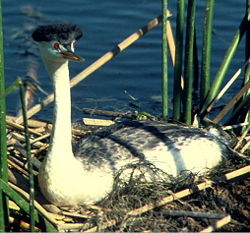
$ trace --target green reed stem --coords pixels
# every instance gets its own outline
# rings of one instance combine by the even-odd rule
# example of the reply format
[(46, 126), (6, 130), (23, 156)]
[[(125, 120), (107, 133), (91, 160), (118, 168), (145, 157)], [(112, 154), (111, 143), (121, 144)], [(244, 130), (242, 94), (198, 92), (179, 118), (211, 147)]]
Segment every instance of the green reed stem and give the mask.
[[(29, 214), (29, 205), (25, 198), (20, 195), (19, 193), (14, 190), (4, 181), (0, 179), (0, 189), (1, 189), (24, 211), (28, 214)], [(44, 218), (45, 230), (49, 232), (54, 232), (58, 231), (56, 229), (48, 220)], [(41, 222), (41, 220), (39, 217), (38, 212), (36, 209), (34, 213), (34, 218), (37, 223)]]
[(199, 91), (198, 93), (199, 87), (199, 77), (200, 79), (199, 66), (198, 49), (196, 37), (196, 28), (194, 28), (194, 37), (193, 54), (193, 87), (192, 100), (193, 104), (192, 102), (193, 107), (195, 104), (197, 107), (199, 100)]
[[(249, 27), (248, 25), (246, 32), (245, 49), (245, 56), (246, 60), (250, 59), (250, 43), (249, 45), (250, 37), (250, 0), (246, 0), (246, 13), (248, 16), (247, 18)], [(244, 83), (250, 82), (250, 65), (249, 63), (246, 69)], [(248, 110), (247, 115), (245, 120), (246, 122), (250, 122), (250, 110)], [(243, 97), (246, 98), (250, 95), (250, 93), (249, 92)]]
[(19, 84), (20, 90), (20, 94), (22, 109), (22, 113), (24, 125), (25, 138), (26, 144), (26, 151), (28, 159), (29, 180), (29, 197), (30, 197), (29, 201), (29, 205), (30, 225), (30, 231), (33, 232), (35, 231), (35, 213), (34, 200), (35, 196), (34, 191), (34, 179), (33, 170), (32, 159), (30, 142), (29, 138), (30, 138), (28, 127), (27, 112), (27, 110), (25, 98), (25, 91), (24, 84), (20, 79), (20, 86)]
[(201, 71), (200, 92), (200, 102), (202, 105), (204, 101), (207, 94), (209, 90), (210, 82), (211, 59), (211, 55), (212, 35), (212, 30), (214, 14), (214, 0), (207, 0), (206, 10), (205, 19), (205, 25), (203, 39), (202, 61)]
[(167, 0), (162, 0), (162, 44), (162, 116), (163, 118), (167, 118), (168, 116), (168, 56), (167, 37), (167, 16), (168, 18), (167, 11)]
[(226, 73), (228, 69), (234, 55), (243, 35), (246, 30), (248, 25), (248, 21), (247, 19), (249, 15), (249, 11), (248, 14), (244, 16), (244, 17), (239, 26), (227, 51), (225, 56), (219, 69), (211, 86), (204, 104), (201, 110), (201, 114), (205, 114), (206, 113), (206, 109), (213, 100), (219, 91), (220, 88)]
[(11, 85), (7, 87), (3, 93), (1, 91), (0, 95), (0, 98), (4, 98), (12, 92), (16, 90), (19, 86), (19, 84), (20, 80), (18, 79), (16, 79)]
[(187, 18), (186, 41), (185, 54), (184, 75), (184, 97), (185, 95), (184, 104), (184, 119), (187, 124), (191, 124), (192, 120), (192, 103), (193, 83), (193, 77), (194, 71), (193, 67), (194, 63), (193, 57), (194, 59), (194, 43), (195, 21), (195, 13), (197, 0), (190, 0), (188, 1)]
[(175, 59), (174, 76), (173, 105), (173, 118), (178, 121), (180, 120), (181, 116), (181, 102), (182, 90), (181, 86), (182, 66), (183, 45), (184, 30), (185, 10), (185, 1), (183, 0), (178, 0), (177, 3), (177, 9), (176, 30), (176, 44)]
[[(245, 74), (245, 78), (244, 83), (246, 84), (250, 82), (250, 65), (248, 64)], [(245, 122), (250, 122), (250, 109), (248, 109), (248, 111), (246, 113)], [(244, 100), (248, 98), (249, 98), (250, 94), (250, 91), (249, 91), (244, 95), (243, 100)]]
[[(7, 154), (6, 133), (6, 105), (5, 98), (0, 98), (0, 167), (1, 165), (0, 174), (0, 179), (1, 179), (6, 182), (8, 181), (8, 171)], [(6, 195), (2, 189), (0, 189), (0, 230), (1, 232), (8, 231), (9, 223), (9, 218), (8, 199)], [(3, 47), (2, 14), (2, 1), (0, 0), (0, 94), (5, 92), (4, 66), (4, 53)]]

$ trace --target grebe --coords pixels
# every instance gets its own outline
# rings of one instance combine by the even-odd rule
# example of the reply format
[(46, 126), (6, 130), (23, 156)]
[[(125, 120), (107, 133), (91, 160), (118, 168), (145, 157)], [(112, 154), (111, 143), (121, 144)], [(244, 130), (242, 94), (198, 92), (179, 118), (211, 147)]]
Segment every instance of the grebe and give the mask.
[(134, 121), (121, 123), (103, 129), (79, 141), (73, 155), (71, 140), (71, 101), (68, 62), (69, 60), (78, 61), (84, 60), (74, 53), (76, 40), (78, 40), (82, 35), (80, 28), (73, 24), (53, 24), (38, 27), (32, 34), (33, 39), (38, 43), (43, 61), (53, 83), (55, 99), (53, 129), (51, 137), (50, 147), (47, 155), (43, 161), (40, 168), (38, 178), (41, 191), (48, 201), (58, 206), (73, 206), (96, 203), (107, 195), (112, 189), (115, 174), (122, 167), (133, 162), (145, 161), (151, 163), (168, 174), (175, 176), (184, 170), (189, 170), (193, 172), (199, 172), (213, 167), (219, 164), (227, 153), (227, 146), (226, 141), (222, 138), (212, 135), (209, 131), (170, 124), (163, 123), (158, 121), (149, 122), (145, 121)]

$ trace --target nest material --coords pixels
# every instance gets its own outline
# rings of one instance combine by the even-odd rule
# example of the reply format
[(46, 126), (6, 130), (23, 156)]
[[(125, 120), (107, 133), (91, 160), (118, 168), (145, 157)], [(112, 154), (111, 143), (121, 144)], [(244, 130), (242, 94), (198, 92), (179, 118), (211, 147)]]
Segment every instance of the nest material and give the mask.
[[(207, 178), (215, 180), (213, 185), (209, 188), (199, 191), (197, 185), (203, 181), (195, 175), (190, 173), (186, 173), (176, 178), (170, 177), (166, 177), (169, 182), (165, 182), (163, 178), (161, 182), (145, 182), (144, 172), (141, 176), (134, 177), (128, 183), (124, 183), (118, 178), (114, 189), (107, 199), (99, 204), (109, 210), (103, 212), (102, 220), (94, 223), (97, 227), (91, 229), (101, 231), (153, 231), (155, 232), (168, 231), (172, 232), (177, 231), (201, 231), (209, 227), (217, 222), (222, 220), (228, 224), (222, 227), (219, 231), (249, 231), (250, 208), (249, 183), (250, 179), (239, 180), (232, 183), (226, 182), (218, 178), (218, 169), (213, 169), (217, 171)], [(190, 190), (190, 194), (183, 198), (161, 205), (161, 200), (168, 196), (176, 196), (174, 194), (186, 189)], [(244, 165), (244, 161), (238, 161), (238, 167)], [(145, 165), (155, 173), (155, 169), (151, 166)], [(226, 170), (236, 168), (234, 162), (234, 167), (227, 167)], [(139, 166), (143, 166), (138, 164), (133, 167)]]
[[(127, 166), (117, 174), (116, 180), (113, 191), (110, 195), (95, 206), (87, 206), (73, 211), (68, 209), (56, 210), (57, 214), (51, 216), (40, 205), (39, 207), (51, 222), (61, 231), (155, 231), (213, 231), (218, 229), (221, 231), (249, 231), (250, 213), (250, 176), (249, 178), (250, 171), (249, 160), (236, 156), (224, 161), (221, 165), (213, 169), (207, 177), (197, 177), (199, 175), (186, 172), (175, 178), (168, 175), (158, 169), (152, 165), (143, 163), (131, 164)], [(23, 153), (21, 147), (22, 141), (18, 140), (13, 147), (13, 142), (9, 144), (10, 161), (10, 165), (14, 170), (18, 170), (26, 180), (28, 175), (25, 166), (21, 163), (26, 159), (17, 156)], [(46, 153), (48, 139), (42, 139), (41, 144), (33, 144), (33, 150), (37, 151), (36, 156), (38, 158)], [(125, 181), (121, 178), (123, 174), (128, 169), (133, 170), (131, 177)], [(244, 167), (244, 174), (224, 175)], [(161, 181), (157, 178), (157, 182), (144, 175), (149, 173), (153, 176), (161, 176)], [(77, 132), (74, 137), (77, 139), (78, 135), (83, 133)], [(17, 133), (16, 130), (11, 129), (13, 133)], [(20, 216), (23, 216), (21, 209)], [(19, 164), (15, 168), (14, 164)]]
[[(148, 181), (144, 174), (138, 175), (125, 182), (119, 178), (122, 172), (118, 174), (113, 191), (107, 198), (103, 200), (96, 206), (88, 206), (78, 211), (77, 214), (83, 213), (88, 215), (86, 218), (77, 218), (76, 213), (72, 213), (74, 223), (62, 226), (59, 230), (84, 231), (123, 231), (127, 232), (146, 231), (163, 232), (170, 231), (212, 231), (220, 229), (220, 231), (249, 231), (250, 207), (249, 188), (250, 180), (249, 176), (250, 168), (247, 161), (240, 159), (236, 161), (227, 161), (225, 166), (221, 166), (213, 170), (210, 175), (206, 177), (199, 178), (194, 174), (190, 173), (186, 173), (176, 178), (170, 177), (165, 177), (169, 182), (165, 182), (163, 177), (162, 182)], [(135, 169), (150, 170), (154, 173), (156, 168), (148, 164), (133, 164), (123, 169)], [(244, 180), (244, 176), (249, 177)]]

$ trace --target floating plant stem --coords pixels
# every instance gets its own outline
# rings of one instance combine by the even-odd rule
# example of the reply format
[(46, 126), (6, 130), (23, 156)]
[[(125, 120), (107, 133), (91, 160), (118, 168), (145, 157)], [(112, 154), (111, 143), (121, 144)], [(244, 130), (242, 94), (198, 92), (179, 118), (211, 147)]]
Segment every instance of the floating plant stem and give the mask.
[(167, 0), (162, 0), (162, 24), (162, 116), (163, 118), (167, 118), (168, 116), (168, 61), (167, 56), (168, 58), (167, 36), (167, 19), (168, 15), (167, 12)]
[[(8, 180), (8, 165), (7, 160), (6, 127), (6, 106), (5, 97), (1, 97), (0, 100), (0, 169), (0, 178), (5, 182), (9, 181)], [(8, 202), (8, 198), (2, 188), (0, 188), (0, 231), (3, 232), (8, 231), (9, 223), (8, 224), (9, 215)], [(3, 47), (2, 14), (2, 1), (0, 0), (0, 94), (5, 92), (4, 66), (4, 55)]]
[(185, 1), (181, 0), (177, 0), (177, 9), (176, 30), (176, 44), (175, 57), (174, 76), (173, 105), (173, 117), (174, 119), (179, 121), (181, 117), (181, 105), (182, 85), (182, 79), (181, 81), (182, 73), (182, 65), (183, 45), (184, 28), (185, 10)]

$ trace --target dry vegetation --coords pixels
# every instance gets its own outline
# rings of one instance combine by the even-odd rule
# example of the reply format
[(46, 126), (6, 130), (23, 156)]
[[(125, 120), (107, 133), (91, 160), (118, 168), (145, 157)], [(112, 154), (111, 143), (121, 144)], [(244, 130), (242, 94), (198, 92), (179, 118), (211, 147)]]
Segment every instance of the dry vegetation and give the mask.
[[(196, 174), (185, 173), (176, 178), (171, 177), (149, 164), (132, 164), (124, 169), (134, 169), (143, 171), (126, 183), (119, 179), (121, 171), (117, 176), (113, 192), (104, 200), (94, 206), (86, 206), (76, 210), (66, 208), (60, 209), (51, 205), (47, 205), (45, 200), (41, 197), (37, 187), (36, 194), (36, 207), (40, 212), (47, 219), (60, 231), (213, 231), (217, 229), (221, 231), (249, 231), (250, 209), (250, 169), (248, 157), (235, 156), (223, 162), (219, 167), (212, 170), (207, 177), (200, 177)], [(18, 126), (8, 119), (9, 138), (8, 145), (11, 187), (28, 198), (27, 192), (28, 182), (27, 159), (22, 155), (25, 155), (22, 127)], [(51, 125), (41, 121), (30, 121), (32, 140), (32, 152), (34, 156), (34, 164), (38, 167), (47, 150)], [(21, 210), (12, 204), (11, 214), (12, 230), (28, 230), (28, 216)], [(78, 131), (73, 129), (74, 139), (76, 140), (98, 128), (97, 126), (83, 126), (81, 130), (77, 124)], [(163, 178), (161, 182), (148, 181), (144, 175), (146, 170)], [(239, 151), (246, 142), (245, 138), (238, 147)], [(37, 227), (38, 231), (42, 229), (38, 223)]]

